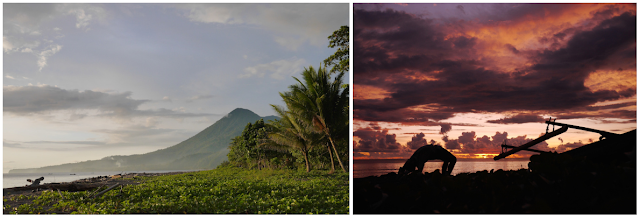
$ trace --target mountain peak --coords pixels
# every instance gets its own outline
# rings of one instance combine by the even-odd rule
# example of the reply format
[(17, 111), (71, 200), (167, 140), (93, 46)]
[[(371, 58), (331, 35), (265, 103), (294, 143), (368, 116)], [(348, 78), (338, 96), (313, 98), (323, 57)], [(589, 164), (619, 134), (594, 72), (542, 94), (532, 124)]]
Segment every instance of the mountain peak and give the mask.
[(253, 116), (260, 116), (250, 110), (242, 108), (236, 108), (227, 115), (228, 116), (234, 116), (239, 115), (244, 116), (248, 115)]

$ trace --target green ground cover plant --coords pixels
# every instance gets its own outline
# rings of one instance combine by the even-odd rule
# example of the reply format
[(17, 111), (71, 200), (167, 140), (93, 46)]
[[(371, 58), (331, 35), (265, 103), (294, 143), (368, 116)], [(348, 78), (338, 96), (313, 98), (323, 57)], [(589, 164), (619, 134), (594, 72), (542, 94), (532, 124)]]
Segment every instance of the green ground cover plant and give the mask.
[[(285, 170), (250, 170), (233, 167), (227, 167), (219, 169), (166, 176), (148, 177), (135, 177), (143, 183), (136, 185), (128, 185), (110, 191), (103, 195), (96, 198), (88, 198), (93, 191), (70, 192), (44, 191), (38, 196), (27, 198), (33, 201), (14, 208), (4, 208), (5, 212), (24, 214), (33, 213), (125, 214), (148, 213), (152, 214), (203, 213), (209, 214), (226, 213), (273, 214), (345, 214), (349, 212), (349, 196), (348, 173), (342, 173), (328, 174), (323, 171), (316, 171), (309, 173), (303, 171)], [(7, 206), (6, 201), (25, 200), (25, 197), (18, 196), (3, 200)]]

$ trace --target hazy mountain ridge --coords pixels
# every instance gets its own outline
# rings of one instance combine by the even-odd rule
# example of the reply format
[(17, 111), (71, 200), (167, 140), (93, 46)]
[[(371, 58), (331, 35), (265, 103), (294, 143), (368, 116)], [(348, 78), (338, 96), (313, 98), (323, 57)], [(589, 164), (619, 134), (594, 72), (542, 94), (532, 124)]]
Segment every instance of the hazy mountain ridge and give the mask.
[(70, 163), (39, 168), (19, 169), (12, 169), (8, 173), (16, 173), (83, 172), (106, 171), (127, 171), (150, 170), (183, 170), (210, 169), (214, 168), (222, 162), (227, 159), (228, 147), (232, 139), (240, 134), (244, 128), (248, 123), (252, 123), (260, 119), (269, 120), (277, 119), (279, 117), (273, 116), (261, 117), (248, 109), (237, 108), (210, 126), (193, 136), (175, 145), (144, 154), (108, 156), (99, 160), (90, 160), (77, 163)]

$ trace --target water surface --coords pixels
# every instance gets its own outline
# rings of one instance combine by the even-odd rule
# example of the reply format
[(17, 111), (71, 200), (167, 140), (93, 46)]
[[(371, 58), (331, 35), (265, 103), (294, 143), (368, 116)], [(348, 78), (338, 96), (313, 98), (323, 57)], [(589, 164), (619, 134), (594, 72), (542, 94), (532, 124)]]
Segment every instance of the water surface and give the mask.
[[(458, 159), (458, 160), (452, 173), (454, 175), (461, 173), (473, 173), (479, 171), (487, 170), (488, 171), (501, 169), (504, 170), (510, 170), (527, 169), (529, 161), (528, 159), (504, 159), (496, 161), (492, 159)], [(369, 176), (378, 176), (393, 172), (397, 173), (399, 168), (402, 167), (406, 160), (372, 159), (374, 160), (353, 160), (353, 178), (363, 178)], [(441, 170), (442, 162), (440, 161), (428, 161), (425, 165), (423, 172), (432, 172), (437, 169)]]

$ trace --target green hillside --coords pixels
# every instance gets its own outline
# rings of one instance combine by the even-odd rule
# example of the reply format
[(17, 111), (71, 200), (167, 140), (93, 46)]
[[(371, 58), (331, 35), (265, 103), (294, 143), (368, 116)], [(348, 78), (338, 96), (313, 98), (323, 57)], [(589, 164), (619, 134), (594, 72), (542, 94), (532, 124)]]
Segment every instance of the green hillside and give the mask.
[(232, 139), (236, 136), (240, 135), (247, 123), (252, 123), (259, 119), (272, 120), (278, 118), (274, 116), (262, 117), (247, 109), (237, 108), (224, 117), (202, 131), (190, 138), (173, 146), (144, 154), (123, 156), (111, 156), (103, 158), (99, 160), (95, 160), (29, 169), (13, 169), (8, 173), (63, 172), (82, 172), (105, 171), (123, 171), (146, 170), (181, 170), (212, 169), (227, 159), (228, 147)]

